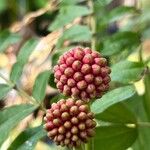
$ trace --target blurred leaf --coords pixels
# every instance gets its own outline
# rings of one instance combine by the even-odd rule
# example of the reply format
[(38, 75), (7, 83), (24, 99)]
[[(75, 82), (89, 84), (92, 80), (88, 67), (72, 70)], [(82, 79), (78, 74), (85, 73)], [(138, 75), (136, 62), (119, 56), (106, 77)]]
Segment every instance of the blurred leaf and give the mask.
[(49, 82), (48, 82), (51, 87), (56, 88), (56, 83), (54, 81), (54, 73), (51, 72), (49, 78)]
[(5, 0), (1, 0), (0, 3), (0, 13), (4, 11), (7, 7), (7, 1)]
[(81, 1), (79, 0), (68, 0), (70, 1), (66, 0), (59, 0), (61, 5), (74, 5), (78, 3), (79, 2)]
[(96, 115), (95, 114), (95, 118), (103, 121), (117, 123), (136, 123), (136, 118), (133, 113), (125, 104), (121, 103), (116, 103), (118, 104), (113, 105), (108, 108), (103, 112)]
[(0, 100), (2, 100), (12, 88), (13, 87), (11, 87), (8, 85), (4, 84), (0, 84)]
[(101, 126), (96, 129), (96, 136), (94, 138), (94, 148), (93, 150), (124, 150), (131, 146), (133, 144), (137, 137), (137, 129), (135, 128), (129, 128), (125, 126), (121, 125), (123, 126), (115, 125), (117, 126)]
[(112, 105), (125, 100), (129, 98), (134, 95), (136, 91), (135, 90), (134, 86), (130, 85), (128, 86), (126, 86), (115, 89), (105, 94), (102, 98), (98, 99), (92, 103), (91, 107), (91, 111), (95, 113), (96, 114), (100, 113), (107, 109), (108, 107), (112, 106)]
[(36, 39), (30, 39), (30, 40), (26, 42), (20, 50), (18, 56), (17, 55), (17, 60), (19, 63), (26, 64), (29, 58), (29, 57), (35, 48), (36, 44), (37, 46), (38, 40)]
[(20, 41), (21, 38), (18, 34), (14, 33), (9, 32), (11, 31), (5, 30), (1, 32), (0, 35), (0, 44), (1, 44), (0, 48), (0, 52), (4, 52), (9, 45), (16, 43), (19, 41)]
[(17, 62), (13, 65), (10, 76), (10, 80), (15, 83), (16, 81), (17, 83), (19, 79), (22, 74), (24, 65), (18, 62)]
[(118, 6), (120, 7), (115, 8), (111, 11), (110, 12), (108, 15), (109, 16), (104, 17), (104, 20), (110, 23), (117, 21), (124, 17), (124, 16), (128, 14), (133, 14), (131, 13), (136, 12), (136, 8), (134, 7), (122, 6)]
[(17, 62), (13, 65), (10, 76), (10, 80), (14, 82), (15, 83), (17, 82), (22, 74), (24, 66), (27, 62), (29, 58), (29, 57), (35, 48), (36, 44), (37, 44), (37, 40), (33, 39), (32, 39), (28, 41), (27, 41), (21, 49), (17, 57)]
[(91, 12), (87, 7), (74, 5), (67, 5), (69, 6), (64, 6), (60, 8), (60, 11), (54, 22), (50, 25), (49, 30), (53, 30), (52, 31), (60, 28), (66, 25), (74, 20), (75, 18), (87, 15), (91, 13)]
[(35, 81), (32, 94), (35, 99), (40, 102), (44, 99), (47, 85), (50, 74), (50, 71), (45, 71), (41, 73), (37, 76), (37, 77)]
[(100, 7), (104, 6), (103, 7), (107, 5), (111, 2), (113, 1), (111, 0), (95, 0), (95, 5), (102, 6)]
[(140, 80), (142, 76), (142, 72), (144, 71), (144, 66), (140, 63), (136, 62), (132, 62), (125, 60), (126, 61), (122, 61), (112, 66), (112, 70), (111, 77), (112, 81), (115, 81), (123, 83), (127, 83), (136, 81)]
[(31, 113), (36, 109), (36, 106), (31, 105), (27, 104), (21, 104), (23, 105), (18, 105), (6, 108), (4, 110), (0, 111), (0, 134), (1, 132), (0, 137), (0, 147), (5, 140), (6, 140), (11, 130), (23, 119)]
[(127, 49), (128, 51), (132, 52), (133, 49), (137, 47), (140, 43), (140, 37), (139, 33), (133, 32), (125, 31), (123, 32), (119, 32), (106, 39), (103, 40), (103, 44), (104, 48), (101, 51), (102, 54), (106, 56), (110, 56), (119, 52), (121, 52)]
[(57, 43), (57, 48), (59, 48), (64, 44), (62, 43), (66, 40), (69, 40), (75, 42), (82, 42), (80, 41), (85, 42), (90, 41), (91, 37), (91, 33), (89, 28), (86, 26), (79, 25), (75, 25), (73, 26), (67, 30), (63, 32), (63, 34), (59, 39)]
[(144, 30), (142, 34), (142, 40), (150, 39), (150, 28), (148, 28)]
[(36, 145), (38, 141), (39, 140), (43, 137), (46, 136), (46, 133), (42, 126), (38, 126), (40, 127), (31, 128), (27, 129), (18, 135), (18, 136), (12, 143), (8, 149), (9, 150), (33, 150)]

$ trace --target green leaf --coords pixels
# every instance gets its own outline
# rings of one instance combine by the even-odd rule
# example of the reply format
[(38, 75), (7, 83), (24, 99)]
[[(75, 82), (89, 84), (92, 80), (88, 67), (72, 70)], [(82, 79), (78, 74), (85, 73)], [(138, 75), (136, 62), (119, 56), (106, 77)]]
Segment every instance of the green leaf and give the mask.
[(108, 122), (117, 123), (136, 123), (136, 118), (132, 111), (130, 111), (130, 110), (125, 104), (121, 103), (117, 103), (117, 104), (111, 106), (101, 113), (95, 115), (95, 117), (96, 119)]
[(81, 1), (79, 0), (68, 0), (70, 1), (66, 0), (60, 0), (60, 2), (61, 6), (68, 5), (74, 5), (78, 3), (79, 2)]
[(56, 83), (54, 81), (54, 73), (51, 72), (49, 78), (49, 82), (48, 82), (51, 87), (56, 88)]
[(98, 99), (92, 103), (91, 107), (91, 111), (95, 113), (96, 114), (103, 112), (105, 110), (112, 105), (125, 100), (129, 98), (134, 95), (136, 91), (135, 90), (134, 86), (130, 85), (128, 86), (126, 86), (115, 89), (107, 93), (100, 99)]
[(91, 12), (87, 7), (74, 5), (67, 5), (69, 6), (64, 6), (60, 8), (60, 11), (54, 22), (53, 22), (49, 28), (49, 30), (53, 30), (52, 31), (60, 28), (66, 25), (70, 22), (72, 22), (75, 18), (87, 15), (91, 13)]
[(17, 57), (17, 62), (13, 65), (10, 76), (10, 80), (15, 83), (17, 82), (22, 74), (24, 66), (27, 62), (31, 53), (32, 53), (35, 48), (36, 44), (37, 44), (37, 40), (33, 39), (32, 39), (28, 41), (24, 44), (24, 45), (19, 52), (18, 56)]
[(40, 127), (31, 128), (27, 129), (20, 134), (18, 136), (12, 143), (8, 149), (9, 150), (33, 150), (35, 147), (38, 141), (39, 140), (43, 137), (46, 136), (46, 132), (43, 128), (42, 126), (38, 126)]
[(1, 132), (0, 137), (0, 147), (2, 144), (7, 138), (12, 129), (23, 119), (26, 117), (36, 109), (37, 107), (32, 105), (26, 104), (21, 104), (23, 105), (18, 105), (6, 108), (4, 110), (0, 111), (0, 134)]
[(91, 33), (90, 29), (86, 26), (79, 25), (75, 25), (73, 26), (67, 30), (63, 32), (63, 34), (59, 39), (57, 43), (57, 48), (59, 48), (64, 44), (62, 43), (66, 40), (69, 40), (73, 42), (82, 42), (80, 41), (85, 42), (90, 41), (91, 37)]
[(19, 41), (20, 41), (21, 38), (18, 34), (14, 33), (9, 32), (11, 31), (5, 30), (4, 31), (0, 33), (0, 44), (1, 44), (0, 48), (0, 52), (4, 52), (9, 45), (16, 43)]
[(15, 83), (18, 81), (22, 74), (24, 65), (21, 63), (17, 62), (13, 65), (10, 76), (10, 80)]
[(140, 41), (140, 37), (139, 33), (135, 32), (123, 31), (125, 32), (118, 32), (110, 37), (106, 39), (104, 37), (103, 42), (103, 48), (100, 52), (104, 55), (107, 56), (111, 56), (111, 55), (119, 53), (127, 49), (131, 54), (132, 50), (133, 50), (139, 45)]
[(135, 128), (128, 128), (130, 127), (115, 125), (117, 126), (101, 126), (96, 129), (96, 136), (94, 138), (94, 146), (93, 150), (124, 150), (131, 146), (135, 141), (137, 137), (137, 129)]
[(140, 63), (136, 62), (132, 62), (125, 60), (126, 61), (122, 61), (112, 66), (112, 70), (111, 77), (112, 81), (116, 81), (118, 82), (125, 83), (134, 82), (140, 80), (142, 76), (142, 72), (144, 71), (144, 66)]
[(0, 84), (0, 100), (2, 100), (12, 88), (13, 87), (11, 87), (8, 85), (4, 84)]
[(37, 76), (37, 77), (35, 81), (32, 94), (35, 99), (40, 102), (44, 99), (46, 90), (46, 87), (49, 79), (50, 73), (50, 71), (45, 71), (41, 73)]
[(134, 7), (122, 6), (120, 6), (116, 8), (111, 11), (109, 15), (109, 18), (106, 18), (110, 21), (108, 22), (113, 22), (117, 21), (122, 18), (126, 15), (136, 12), (136, 8)]
[(98, 5), (99, 7), (103, 7), (107, 5), (111, 2), (113, 1), (111, 0), (96, 0), (95, 5)]
[(26, 64), (28, 60), (29, 57), (35, 48), (36, 44), (37, 46), (38, 41), (35, 39), (31, 39), (25, 43), (19, 52), (18, 56), (17, 57), (17, 61), (23, 64)]

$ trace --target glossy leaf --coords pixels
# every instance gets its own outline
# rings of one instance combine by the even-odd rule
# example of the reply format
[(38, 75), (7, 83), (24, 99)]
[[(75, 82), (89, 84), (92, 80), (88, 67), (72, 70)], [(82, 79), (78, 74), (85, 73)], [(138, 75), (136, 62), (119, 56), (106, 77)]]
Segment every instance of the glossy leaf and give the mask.
[(75, 18), (87, 15), (91, 13), (91, 12), (87, 7), (74, 5), (67, 5), (69, 6), (64, 6), (60, 8), (60, 11), (54, 22), (53, 22), (49, 28), (49, 30), (55, 30), (62, 27), (70, 22), (72, 22)]
[(63, 32), (63, 34), (58, 41), (57, 46), (57, 48), (59, 48), (64, 44), (62, 43), (66, 40), (69, 40), (73, 42), (82, 42), (80, 41), (85, 42), (90, 41), (91, 37), (91, 33), (90, 29), (86, 26), (79, 25), (75, 25), (73, 26), (67, 30)]
[(36, 106), (31, 105), (27, 104), (23, 104), (21, 105), (17, 105), (10, 107), (3, 109), (5, 110), (0, 111), (0, 134), (1, 132), (0, 137), (0, 147), (2, 144), (7, 138), (12, 129), (23, 119), (31, 113), (36, 109)]
[(142, 72), (144, 71), (144, 67), (141, 63), (126, 61), (122, 61), (112, 66), (112, 70), (111, 77), (112, 81), (115, 81), (123, 83), (127, 83), (136, 81), (140, 80), (142, 76)]
[(38, 126), (40, 127), (31, 128), (27, 129), (17, 136), (17, 137), (12, 143), (8, 149), (9, 150), (33, 150), (35, 147), (38, 141), (39, 140), (43, 137), (46, 136), (46, 132), (43, 128), (42, 126)]
[(48, 82), (50, 74), (50, 71), (45, 71), (41, 73), (37, 76), (37, 77), (35, 81), (32, 94), (35, 99), (40, 102), (44, 99), (45, 95), (46, 89)]
[(116, 126), (111, 125), (113, 126), (101, 126), (96, 129), (96, 136), (94, 138), (94, 148), (90, 150), (120, 150), (124, 150), (131, 146), (135, 141), (137, 137), (137, 129), (135, 128), (129, 128), (125, 126), (121, 125), (123, 126), (116, 125)]
[(111, 91), (110, 91), (104, 95), (101, 99), (95, 99), (97, 100), (93, 102), (91, 106), (91, 111), (95, 113), (96, 114), (100, 113), (107, 109), (109, 107), (117, 103), (125, 100), (133, 96), (135, 93), (136, 92), (134, 86), (128, 85), (130, 86), (126, 86), (115, 89)]
[(132, 111), (124, 104), (122, 103), (118, 103), (116, 104), (111, 106), (101, 113), (95, 115), (95, 117), (96, 119), (108, 122), (115, 123), (136, 123), (136, 118)]
[(0, 84), (0, 100), (2, 100), (12, 88), (13, 87), (8, 86), (10, 85), (4, 84)]
[(9, 32), (8, 30), (5, 30), (1, 32), (0, 35), (0, 42), (1, 44), (0, 48), (0, 52), (1, 52), (5, 51), (8, 46), (17, 42), (20, 41), (21, 38), (20, 37), (18, 34)]

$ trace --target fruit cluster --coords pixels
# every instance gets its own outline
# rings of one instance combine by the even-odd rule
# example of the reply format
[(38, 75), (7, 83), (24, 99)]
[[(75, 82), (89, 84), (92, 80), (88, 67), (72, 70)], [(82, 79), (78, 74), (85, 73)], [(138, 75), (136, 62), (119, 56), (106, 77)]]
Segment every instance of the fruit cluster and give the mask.
[(87, 104), (80, 100), (75, 101), (71, 98), (64, 100), (63, 99), (56, 103), (53, 103), (50, 109), (47, 110), (47, 113), (44, 119), (46, 123), (45, 125), (45, 129), (48, 131), (48, 135), (50, 139), (51, 139), (57, 144), (63, 146), (65, 145), (69, 147), (75, 147), (80, 145), (82, 141), (83, 142), (87, 142), (89, 137), (91, 137), (95, 134), (94, 129), (96, 125), (96, 122), (92, 119), (94, 118), (94, 114), (91, 112), (90, 111)]
[(54, 75), (56, 84), (59, 91), (68, 96), (73, 97), (66, 100), (61, 100), (56, 103), (53, 103), (50, 109), (48, 109), (44, 118), (45, 122), (44, 126), (48, 133), (48, 137), (54, 141), (58, 145), (70, 147), (76, 147), (80, 146), (82, 142), (87, 142), (89, 138), (93, 136), (95, 132), (96, 123), (94, 120), (94, 114), (90, 110), (87, 104), (92, 98), (100, 97), (107, 91), (109, 87), (110, 77), (109, 75), (111, 71), (107, 64), (107, 60), (101, 56), (98, 52), (93, 51), (89, 48), (75, 47), (60, 57), (58, 64), (54, 68)]
[(88, 48), (85, 48), (75, 47), (60, 57), (58, 64), (54, 68), (54, 73), (56, 85), (60, 92), (67, 96), (71, 96), (74, 98), (81, 99), (85, 101), (88, 101), (93, 98), (100, 97), (104, 94), (103, 93), (107, 91), (109, 87), (110, 78), (109, 73), (110, 75), (110, 69), (107, 65), (107, 60), (100, 55), (99, 53)]

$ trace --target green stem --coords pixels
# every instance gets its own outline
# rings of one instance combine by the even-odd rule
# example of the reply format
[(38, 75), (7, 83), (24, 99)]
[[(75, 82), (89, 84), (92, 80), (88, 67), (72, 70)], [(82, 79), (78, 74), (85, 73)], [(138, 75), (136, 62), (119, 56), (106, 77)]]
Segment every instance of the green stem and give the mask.
[(92, 33), (93, 37), (92, 35), (91, 44), (91, 48), (94, 50), (96, 50), (96, 37), (94, 36), (96, 32), (96, 19), (94, 15), (94, 5), (93, 0), (89, 0), (88, 3), (89, 6), (92, 12), (92, 15), (88, 17), (90, 17), (90, 26)]
[(143, 127), (150, 127), (150, 122), (138, 122), (137, 125)]
[(150, 122), (150, 90), (149, 92), (150, 86), (150, 77), (149, 72), (147, 76), (146, 74), (144, 79), (145, 87), (145, 92), (143, 96), (143, 102), (145, 109), (145, 110), (147, 114), (147, 116)]

